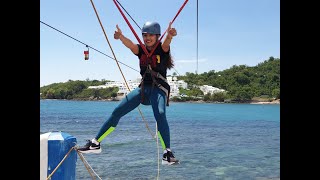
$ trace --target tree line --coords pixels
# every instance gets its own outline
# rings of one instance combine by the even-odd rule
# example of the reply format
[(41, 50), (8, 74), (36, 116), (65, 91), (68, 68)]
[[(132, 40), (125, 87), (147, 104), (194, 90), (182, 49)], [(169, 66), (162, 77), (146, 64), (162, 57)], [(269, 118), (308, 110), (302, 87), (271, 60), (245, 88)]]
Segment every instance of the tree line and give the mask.
[[(178, 80), (184, 80), (188, 85), (187, 89), (180, 89), (180, 94), (186, 95), (182, 97), (174, 97), (172, 101), (181, 101), (200, 100), (207, 101), (230, 102), (245, 102), (257, 99), (265, 99), (269, 100), (276, 99), (280, 99), (280, 58), (275, 58), (271, 56), (269, 59), (265, 60), (257, 65), (252, 67), (245, 65), (240, 65), (238, 66), (234, 65), (230, 68), (222, 71), (216, 72), (213, 70), (199, 74), (187, 72), (184, 76), (177, 76), (175, 72), (172, 76), (176, 76)], [(98, 99), (114, 99), (117, 95), (118, 87), (101, 89), (88, 89), (89, 86), (94, 86), (103, 85), (109, 81), (104, 79), (100, 80), (92, 80), (86, 79), (85, 81), (77, 80), (70, 80), (64, 83), (54, 83), (46, 86), (40, 87), (41, 99), (75, 99), (79, 100)], [(226, 90), (224, 92), (204, 95), (198, 86), (207, 85)]]
[(212, 95), (208, 94), (204, 96), (204, 100), (223, 101), (227, 99), (231, 101), (243, 102), (250, 101), (254, 99), (280, 99), (280, 58), (275, 58), (271, 56), (268, 60), (265, 60), (254, 67), (250, 67), (246, 65), (241, 65), (237, 66), (235, 65), (228, 69), (222, 71), (216, 72), (213, 70), (200, 74), (188, 73), (184, 76), (178, 76), (178, 80), (179, 79), (183, 80), (188, 83), (188, 88), (192, 92), (193, 96), (197, 97), (203, 95), (199, 90), (199, 86), (204, 85), (208, 85), (222, 89), (226, 90), (226, 93), (220, 93)]

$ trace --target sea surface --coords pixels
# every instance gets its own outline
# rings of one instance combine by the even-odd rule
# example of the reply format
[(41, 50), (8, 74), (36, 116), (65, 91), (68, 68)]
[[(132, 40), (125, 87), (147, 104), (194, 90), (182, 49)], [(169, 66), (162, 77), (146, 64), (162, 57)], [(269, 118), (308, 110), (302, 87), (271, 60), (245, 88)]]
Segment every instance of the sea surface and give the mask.
[[(155, 140), (153, 136), (156, 131), (156, 125), (151, 106), (140, 106), (123, 117), (114, 131), (102, 141), (102, 154), (84, 154), (85, 159), (98, 176), (94, 179), (113, 180), (141, 180), (158, 179), (165, 180), (169, 179), (180, 180), (271, 180), (280, 179), (280, 104), (235, 104), (179, 103), (171, 102), (167, 110), (167, 117), (170, 128), (171, 138), (171, 148), (181, 164), (174, 166), (158, 165), (162, 152), (160, 142)], [(85, 144), (87, 139), (93, 139), (106, 119), (112, 112), (119, 102), (97, 101), (40, 100), (40, 134), (48, 132), (61, 131), (76, 137), (78, 146)], [(92, 178), (81, 159), (77, 155), (76, 174), (76, 180), (91, 180)]]

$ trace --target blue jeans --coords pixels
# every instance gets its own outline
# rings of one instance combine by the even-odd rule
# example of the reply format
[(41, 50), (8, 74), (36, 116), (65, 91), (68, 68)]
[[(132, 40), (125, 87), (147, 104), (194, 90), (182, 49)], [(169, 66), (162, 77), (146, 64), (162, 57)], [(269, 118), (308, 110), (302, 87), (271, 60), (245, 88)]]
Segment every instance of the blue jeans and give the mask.
[[(157, 122), (158, 129), (159, 133), (160, 141), (163, 149), (170, 148), (170, 135), (169, 126), (166, 117), (166, 96), (164, 92), (156, 86), (153, 89), (151, 86), (145, 85), (144, 88), (144, 105), (151, 105), (153, 110), (154, 116)], [(100, 129), (97, 135), (96, 134), (96, 139), (100, 142), (110, 133), (114, 130), (118, 123), (121, 117), (122, 117), (140, 105), (141, 101), (141, 88), (138, 87), (132, 91), (123, 98), (119, 104), (108, 118)]]

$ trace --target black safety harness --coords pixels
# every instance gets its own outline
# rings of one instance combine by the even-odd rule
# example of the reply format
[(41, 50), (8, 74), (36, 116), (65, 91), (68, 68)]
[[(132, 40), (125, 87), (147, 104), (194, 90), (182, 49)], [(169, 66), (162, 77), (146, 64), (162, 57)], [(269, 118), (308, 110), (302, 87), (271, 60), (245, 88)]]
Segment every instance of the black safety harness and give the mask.
[[(145, 72), (142, 77), (141, 82), (139, 86), (141, 89), (141, 103), (145, 102), (144, 101), (144, 80), (147, 74), (151, 74), (150, 75), (152, 79), (152, 91), (155, 86), (159, 88), (160, 89), (165, 92), (166, 96), (166, 106), (169, 106), (170, 91), (170, 87), (168, 83), (166, 78), (162, 76), (159, 72), (154, 71), (151, 67), (150, 63), (151, 59), (149, 58), (148, 57), (147, 64), (147, 68)], [(160, 79), (167, 84), (163, 84), (162, 84), (157, 81)], [(167, 87), (165, 89), (164, 85)]]
[[(152, 82), (152, 87), (156, 86), (158, 87), (166, 93), (167, 99), (167, 106), (169, 105), (169, 101), (170, 87), (167, 82), (166, 78), (165, 78), (160, 74), (152, 69), (149, 63), (149, 58), (148, 60), (147, 69), (145, 73), (143, 74), (141, 83), (140, 83), (142, 95), (142, 101), (143, 99), (143, 93), (144, 79), (146, 74), (149, 73), (150, 73), (152, 78), (153, 84)], [(156, 48), (166, 33), (168, 29), (164, 32), (155, 46), (155, 47), (149, 54), (147, 51), (140, 39), (136, 33), (128, 20), (120, 8), (121, 7), (117, 4), (116, 0), (113, 0), (119, 11), (128, 25), (131, 30), (141, 46), (146, 55), (150, 58)], [(172, 23), (173, 23), (184, 7), (188, 1), (189, 0), (185, 0), (185, 1), (178, 11), (177, 13), (171, 22)], [(163, 80), (165, 84), (158, 83), (157, 81), (158, 79), (162, 79)], [(168, 87), (166, 89), (164, 86), (164, 85)]]

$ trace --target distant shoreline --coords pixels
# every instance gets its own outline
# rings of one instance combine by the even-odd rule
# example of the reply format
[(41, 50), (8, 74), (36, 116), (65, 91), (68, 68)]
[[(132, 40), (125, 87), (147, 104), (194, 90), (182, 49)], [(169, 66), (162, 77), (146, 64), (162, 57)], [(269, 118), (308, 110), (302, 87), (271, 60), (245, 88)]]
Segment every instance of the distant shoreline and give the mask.
[[(280, 104), (280, 99), (276, 99), (278, 100), (268, 101), (260, 101), (254, 100), (246, 102), (221, 102), (205, 101), (201, 100), (197, 101), (171, 101), (169, 102), (180, 103), (202, 103), (223, 104)], [(72, 101), (111, 101), (109, 102), (116, 101), (114, 102), (119, 101), (121, 100), (100, 99), (69, 99)], [(42, 100), (69, 100), (67, 99), (39, 99)]]
[(252, 102), (249, 104), (280, 104), (280, 99), (276, 99), (278, 100), (274, 100), (270, 102), (261, 102), (263, 101)]
[[(254, 101), (256, 100), (245, 102), (219, 102), (205, 101), (201, 100), (197, 101), (184, 101), (182, 102), (185, 103), (206, 103), (221, 104), (280, 104), (280, 100), (278, 99), (276, 100), (274, 100), (270, 102), (268, 101)], [(179, 103), (183, 101), (170, 101), (172, 102), (176, 102)]]

